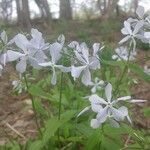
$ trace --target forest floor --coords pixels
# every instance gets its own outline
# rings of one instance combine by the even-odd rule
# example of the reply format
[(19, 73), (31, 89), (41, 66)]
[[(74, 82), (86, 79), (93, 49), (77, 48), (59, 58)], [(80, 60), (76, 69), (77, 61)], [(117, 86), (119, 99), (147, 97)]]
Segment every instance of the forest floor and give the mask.
[[(2, 145), (9, 141), (11, 139), (15, 139), (21, 143), (25, 143), (29, 138), (32, 139), (36, 138), (37, 132), (37, 131), (34, 118), (34, 114), (31, 107), (31, 101), (26, 93), (20, 94), (22, 95), (17, 96), (13, 94), (12, 85), (12, 81), (18, 78), (18, 76), (13, 66), (9, 65), (7, 65), (4, 71), (2, 76), (0, 78), (0, 145)], [(141, 105), (134, 105), (132, 111), (133, 109), (132, 119), (133, 117), (134, 124), (137, 128), (144, 129), (150, 129), (150, 119), (143, 116), (142, 109), (142, 108), (150, 106), (150, 88), (150, 83), (140, 80), (138, 80), (138, 83), (131, 88), (132, 97), (149, 100), (145, 103)], [(94, 41), (95, 39), (97, 43), (99, 38), (100, 38), (94, 29), (93, 27), (93, 30), (84, 29), (84, 30), (81, 35), (81, 33), (80, 32), (76, 33), (77, 27), (73, 27), (76, 28), (71, 30), (70, 31), (68, 35), (68, 39), (72, 40), (76, 40), (79, 36), (80, 39), (85, 38), (86, 43), (90, 39), (87, 39), (88, 34), (92, 34), (92, 37), (89, 37)], [(137, 56), (137, 60), (139, 60), (139, 64), (142, 68), (145, 65), (150, 65), (150, 62), (146, 61), (142, 58), (149, 55), (150, 58), (150, 51), (139, 51), (138, 55)], [(113, 39), (114, 40), (118, 39), (118, 35), (120, 36), (118, 32), (110, 32), (110, 37), (105, 37), (109, 39), (108, 40), (108, 41)], [(56, 37), (56, 36), (52, 34), (52, 30), (50, 31), (48, 30), (47, 32), (52, 35)], [(78, 25), (78, 29), (80, 26), (82, 25)], [(64, 32), (68, 33), (67, 31)], [(63, 29), (62, 32), (63, 34)]]

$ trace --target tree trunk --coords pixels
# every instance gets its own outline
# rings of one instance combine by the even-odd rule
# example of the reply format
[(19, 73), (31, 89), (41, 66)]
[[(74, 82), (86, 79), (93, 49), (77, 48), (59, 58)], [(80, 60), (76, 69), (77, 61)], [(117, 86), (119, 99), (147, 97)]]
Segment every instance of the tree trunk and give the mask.
[(60, 0), (60, 18), (62, 19), (71, 20), (72, 18), (72, 10), (70, 0)]
[(29, 30), (31, 29), (30, 18), (30, 14), (29, 9), (28, 0), (22, 0), (22, 17), (23, 19), (22, 20), (23, 26)]
[(43, 0), (41, 1), (43, 4), (43, 6), (45, 10), (47, 21), (48, 25), (50, 23), (52, 18), (51, 19), (51, 15), (49, 5), (47, 0)]
[(115, 8), (116, 10), (117, 4), (119, 0), (112, 0), (114, 1), (110, 0), (108, 2), (108, 4), (106, 14), (108, 18), (112, 17), (114, 13)]
[(52, 18), (51, 15), (49, 5), (47, 0), (35, 0), (35, 1), (41, 12), (42, 17), (45, 18), (46, 18), (46, 22), (49, 24), (50, 23)]
[(17, 20), (18, 24), (22, 25), (22, 18), (23, 20), (22, 15), (22, 9), (21, 11), (22, 4), (20, 0), (16, 0), (17, 14)]

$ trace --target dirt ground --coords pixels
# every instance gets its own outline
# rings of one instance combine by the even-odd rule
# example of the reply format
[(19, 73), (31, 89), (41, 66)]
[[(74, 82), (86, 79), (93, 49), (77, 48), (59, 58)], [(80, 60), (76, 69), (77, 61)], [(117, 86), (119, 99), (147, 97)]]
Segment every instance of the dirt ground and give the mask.
[(34, 138), (37, 132), (33, 114), (30, 103), (30, 99), (28, 99), (28, 95), (24, 94), (18, 95), (20, 96), (14, 96), (16, 95), (12, 93), (12, 84), (11, 86), (12, 81), (16, 79), (17, 77), (17, 73), (16, 75), (15, 71), (12, 66), (8, 65), (7, 65), (3, 74), (0, 78), (0, 124), (0, 145), (2, 145), (8, 141), (10, 139), (17, 139), (19, 142), (24, 143), (29, 138)]
[[(12, 87), (11, 82), (18, 77), (16, 73), (12, 66), (8, 65), (7, 65), (3, 74), (0, 78), (0, 145), (2, 145), (6, 143), (10, 139), (17, 139), (19, 142), (24, 143), (30, 138), (35, 138), (35, 137), (37, 133), (33, 112), (31, 108), (30, 101), (25, 93), (18, 96), (15, 96), (12, 92)], [(150, 87), (150, 83), (146, 82), (144, 82), (140, 80), (138, 84), (137, 84), (131, 89), (132, 93), (135, 98), (139, 98), (149, 100), (149, 101), (148, 101), (142, 105), (137, 105), (133, 107), (133, 113), (134, 111), (132, 118), (134, 118), (135, 127), (147, 129), (150, 128), (150, 119), (144, 117), (141, 112), (141, 108), (150, 106)], [(147, 60), (147, 62), (143, 61), (143, 59), (145, 55), (149, 55), (150, 57), (150, 52), (143, 52), (143, 51), (138, 54), (138, 59), (142, 60), (138, 63), (142, 66), (146, 65), (144, 64), (150, 65), (150, 64)]]

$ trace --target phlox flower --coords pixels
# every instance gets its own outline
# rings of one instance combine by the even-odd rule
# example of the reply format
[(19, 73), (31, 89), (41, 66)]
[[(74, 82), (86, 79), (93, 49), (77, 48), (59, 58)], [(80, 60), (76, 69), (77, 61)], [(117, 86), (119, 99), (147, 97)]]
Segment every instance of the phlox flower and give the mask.
[(100, 63), (98, 59), (96, 57), (98, 50), (97, 51), (98, 47), (95, 51), (93, 49), (93, 54), (91, 55), (89, 54), (89, 50), (86, 44), (85, 43), (80, 44), (79, 48), (78, 46), (77, 48), (74, 53), (75, 53), (76, 59), (75, 64), (72, 65), (71, 70), (71, 74), (74, 79), (78, 78), (80, 75), (80, 73), (82, 77), (81, 78), (83, 84), (88, 85), (90, 84), (91, 80), (91, 75), (90, 70), (95, 70), (100, 68)]
[(145, 100), (132, 99), (131, 101), (131, 96), (126, 96), (115, 99), (112, 99), (112, 85), (109, 83), (108, 83), (105, 88), (105, 93), (106, 99), (103, 98), (98, 96), (97, 94), (92, 94), (94, 95), (89, 96), (89, 100), (91, 104), (91, 105), (82, 110), (78, 115), (79, 116), (90, 109), (97, 114), (95, 118), (91, 120), (91, 126), (92, 128), (96, 128), (100, 127), (103, 123), (107, 121), (108, 122), (114, 127), (120, 127), (119, 122), (125, 120), (123, 119), (127, 119), (130, 123), (132, 123), (128, 113), (128, 108), (125, 106), (120, 106), (121, 103), (119, 102), (124, 102), (126, 101), (132, 103), (136, 103), (143, 102), (147, 101)]
[(7, 53), (8, 61), (13, 61), (18, 60), (18, 62), (16, 66), (16, 70), (21, 73), (24, 73), (26, 70), (27, 65), (27, 61), (29, 61), (32, 66), (36, 68), (38, 68), (38, 64), (37, 61), (33, 56), (34, 53), (30, 50), (28, 49), (30, 44), (29, 43), (28, 39), (23, 34), (19, 34), (15, 36), (14, 39), (16, 45), (19, 49), (19, 51), (8, 50)]
[(136, 51), (131, 51), (130, 54), (127, 48), (127, 47), (122, 46), (116, 49), (115, 50), (116, 54), (112, 56), (112, 59), (117, 59), (119, 61), (123, 60), (127, 61), (128, 60), (128, 56), (130, 61), (131, 59), (131, 61), (135, 59), (136, 53), (137, 55)]
[(141, 29), (143, 26), (143, 22), (137, 22), (135, 26), (133, 27), (128, 21), (124, 21), (124, 27), (121, 31), (124, 36), (125, 34), (125, 37), (118, 43), (121, 44), (122, 44), (128, 41), (129, 40), (133, 40), (131, 41), (135, 42), (135, 38), (142, 40), (143, 38), (143, 37), (140, 33)]
[(92, 81), (89, 85), (92, 86), (91, 91), (92, 93), (96, 93), (96, 91), (102, 89), (104, 85), (104, 81), (99, 79), (99, 78), (96, 77), (93, 83)]
[(63, 48), (61, 44), (57, 42), (56, 42), (50, 45), (50, 52), (51, 60), (48, 62), (43, 63), (39, 63), (40, 66), (46, 67), (50, 67), (53, 73), (52, 72), (52, 77), (51, 82), (54, 86), (56, 84), (57, 80), (56, 70), (55, 69), (57, 68), (61, 70), (63, 72), (69, 72), (70, 70), (70, 68), (68, 67), (64, 67), (63, 65), (59, 65), (57, 64), (62, 55), (61, 52), (62, 48)]
[(46, 61), (44, 60), (48, 58), (47, 57), (44, 52), (45, 51), (49, 49), (49, 43), (45, 43), (44, 39), (41, 32), (40, 33), (37, 29), (33, 29), (32, 27), (31, 31), (31, 35), (32, 37), (30, 41), (29, 40), (28, 50), (29, 48), (31, 52), (32, 50), (33, 56), (37, 61), (41, 63), (44, 62)]
[(146, 64), (144, 67), (144, 71), (146, 74), (150, 75), (150, 69)]
[(91, 120), (91, 127), (96, 128), (98, 128), (103, 123), (107, 120), (114, 126), (117, 127), (119, 127), (119, 121), (122, 121), (126, 118), (124, 117), (129, 118), (128, 111), (127, 107), (123, 106), (122, 106), (118, 108), (116, 107), (119, 99), (126, 100), (131, 99), (131, 97), (129, 96), (122, 97), (117, 99), (118, 100), (113, 100), (112, 97), (112, 87), (110, 83), (108, 83), (105, 89), (106, 100), (102, 98), (95, 94), (90, 97), (89, 100), (91, 103), (91, 109), (95, 112), (97, 113), (96, 118)]
[(1, 42), (3, 46), (2, 52), (1, 50), (0, 55), (0, 63), (4, 65), (5, 66), (8, 61), (7, 53), (6, 53), (8, 48), (9, 49), (10, 49), (9, 46), (14, 43), (14, 39), (13, 39), (9, 41), (8, 42), (8, 37), (6, 33), (6, 31), (3, 31), (0, 35)]

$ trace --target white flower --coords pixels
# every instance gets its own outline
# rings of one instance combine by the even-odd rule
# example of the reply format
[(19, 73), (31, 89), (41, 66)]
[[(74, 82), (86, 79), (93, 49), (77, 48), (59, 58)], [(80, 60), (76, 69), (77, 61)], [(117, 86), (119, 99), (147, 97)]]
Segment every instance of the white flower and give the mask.
[(110, 120), (108, 121), (114, 122), (114, 126), (118, 127), (119, 126), (118, 122), (121, 121), (125, 120), (124, 119), (129, 117), (128, 115), (128, 111), (127, 107), (123, 106), (122, 106), (118, 108), (116, 106), (118, 99), (126, 100), (131, 98), (130, 96), (126, 96), (121, 98), (119, 98), (116, 100), (112, 100), (112, 87), (110, 83), (108, 83), (105, 89), (106, 100), (105, 100), (97, 95), (95, 94), (90, 97), (89, 100), (91, 103), (91, 107), (93, 111), (97, 113), (97, 114), (96, 118), (91, 120), (91, 127), (96, 128), (97, 128), (108, 119)]
[(150, 67), (149, 69), (147, 65), (145, 65), (144, 68), (144, 72), (149, 75), (150, 75)]
[(4, 65), (5, 66), (8, 61), (7, 52), (6, 54), (7, 50), (8, 48), (9, 50), (9, 47), (7, 47), (14, 43), (14, 39), (13, 39), (8, 42), (8, 38), (6, 32), (7, 31), (3, 31), (0, 35), (1, 40), (4, 47), (2, 50), (1, 54), (0, 55), (0, 63)]
[(57, 65), (58, 60), (61, 58), (61, 54), (62, 46), (60, 43), (56, 42), (50, 45), (50, 49), (51, 61), (43, 63), (39, 63), (40, 66), (47, 67), (51, 67), (53, 73), (52, 76), (51, 82), (54, 86), (56, 84), (57, 78), (55, 68), (57, 68), (61, 70), (63, 72), (69, 72), (70, 70), (70, 68), (69, 67), (65, 67), (62, 65)]
[(93, 112), (97, 113), (96, 118), (91, 120), (91, 127), (96, 128), (100, 127), (105, 121), (109, 122), (113, 127), (119, 127), (119, 121), (123, 121), (125, 118), (131, 123), (132, 123), (130, 118), (128, 114), (128, 110), (127, 107), (123, 106), (122, 106), (118, 108), (119, 101), (120, 102), (124, 102), (126, 101), (130, 103), (137, 103), (146, 102), (146, 100), (132, 99), (131, 100), (131, 96), (126, 96), (118, 98), (115, 100), (112, 99), (112, 86), (109, 82), (105, 88), (105, 90), (106, 100), (102, 98), (95, 94), (88, 96), (89, 100), (91, 104), (91, 106), (89, 106), (83, 109), (78, 115), (78, 117), (90, 109), (92, 109)]
[(78, 49), (79, 45), (80, 44), (76, 41), (73, 41), (67, 46), (74, 49)]
[(7, 44), (8, 40), (8, 38), (6, 32), (7, 31), (3, 31), (0, 35), (0, 37), (3, 43), (6, 44)]
[(140, 19), (143, 19), (144, 17), (145, 11), (143, 6), (138, 6), (137, 10), (136, 8), (136, 13)]
[(97, 70), (95, 69), (100, 68), (100, 64), (97, 58), (93, 56), (90, 56), (89, 54), (89, 50), (86, 45), (85, 43), (82, 43), (79, 48), (80, 49), (75, 50), (75, 55), (77, 60), (78, 60), (77, 64), (78, 63), (81, 65), (79, 66), (75, 66), (76, 64), (73, 65), (71, 69), (71, 74), (73, 78), (74, 76), (74, 79), (78, 78), (80, 75), (81, 73), (82, 75), (82, 83), (86, 85), (89, 85), (91, 81), (91, 75), (90, 70)]
[(96, 91), (101, 89), (104, 85), (104, 81), (99, 79), (99, 78), (96, 77), (93, 83), (92, 81), (89, 85), (92, 86), (91, 92), (94, 93), (96, 93)]
[(150, 45), (150, 32), (144, 32), (144, 36), (147, 41), (147, 43), (149, 43)]
[(33, 56), (32, 50), (31, 52), (28, 48), (29, 44), (29, 42), (25, 36), (21, 34), (19, 34), (15, 36), (14, 39), (15, 43), (20, 50), (22, 52), (20, 52), (9, 50), (7, 52), (8, 61), (12, 61), (19, 60), (19, 61), (16, 66), (16, 70), (21, 73), (24, 73), (26, 71), (27, 61), (29, 61), (32, 66), (36, 68), (38, 68), (38, 64), (36, 59)]
[(143, 39), (143, 37), (140, 33), (140, 31), (143, 26), (143, 22), (140, 22), (140, 21), (136, 23), (135, 27), (134, 25), (134, 30), (133, 28), (129, 22), (128, 21), (124, 21), (124, 28), (121, 30), (122, 34), (126, 35), (119, 43), (119, 44), (123, 44), (125, 42), (129, 40), (134, 40), (134, 38), (141, 39)]
[(46, 50), (49, 48), (49, 43), (45, 43), (45, 42), (42, 36), (42, 33), (40, 32), (36, 29), (31, 28), (33, 29), (31, 29), (31, 34), (32, 38), (29, 42), (28, 49), (31, 49), (29, 50), (33, 53), (33, 57), (37, 59), (36, 60), (40, 63), (45, 62), (45, 59), (47, 59), (47, 57), (44, 52)]
[(0, 35), (0, 37), (4, 45), (8, 45), (7, 46), (13, 43), (15, 41), (13, 39), (8, 42), (8, 37), (6, 33), (6, 31), (3, 31)]
[[(117, 59), (119, 61), (123, 60), (127, 61), (128, 60), (128, 56), (130, 61), (131, 59), (131, 61), (135, 59), (136, 53), (137, 55), (136, 51), (132, 51), (129, 53), (129, 52), (127, 48), (127, 47), (122, 46), (116, 49), (115, 50), (116, 54), (112, 56), (112, 59)], [(131, 55), (129, 57), (129, 54)]]
[(93, 56), (98, 58), (99, 60), (98, 52), (101, 52), (103, 50), (104, 46), (101, 46), (100, 43), (94, 43), (93, 46)]

